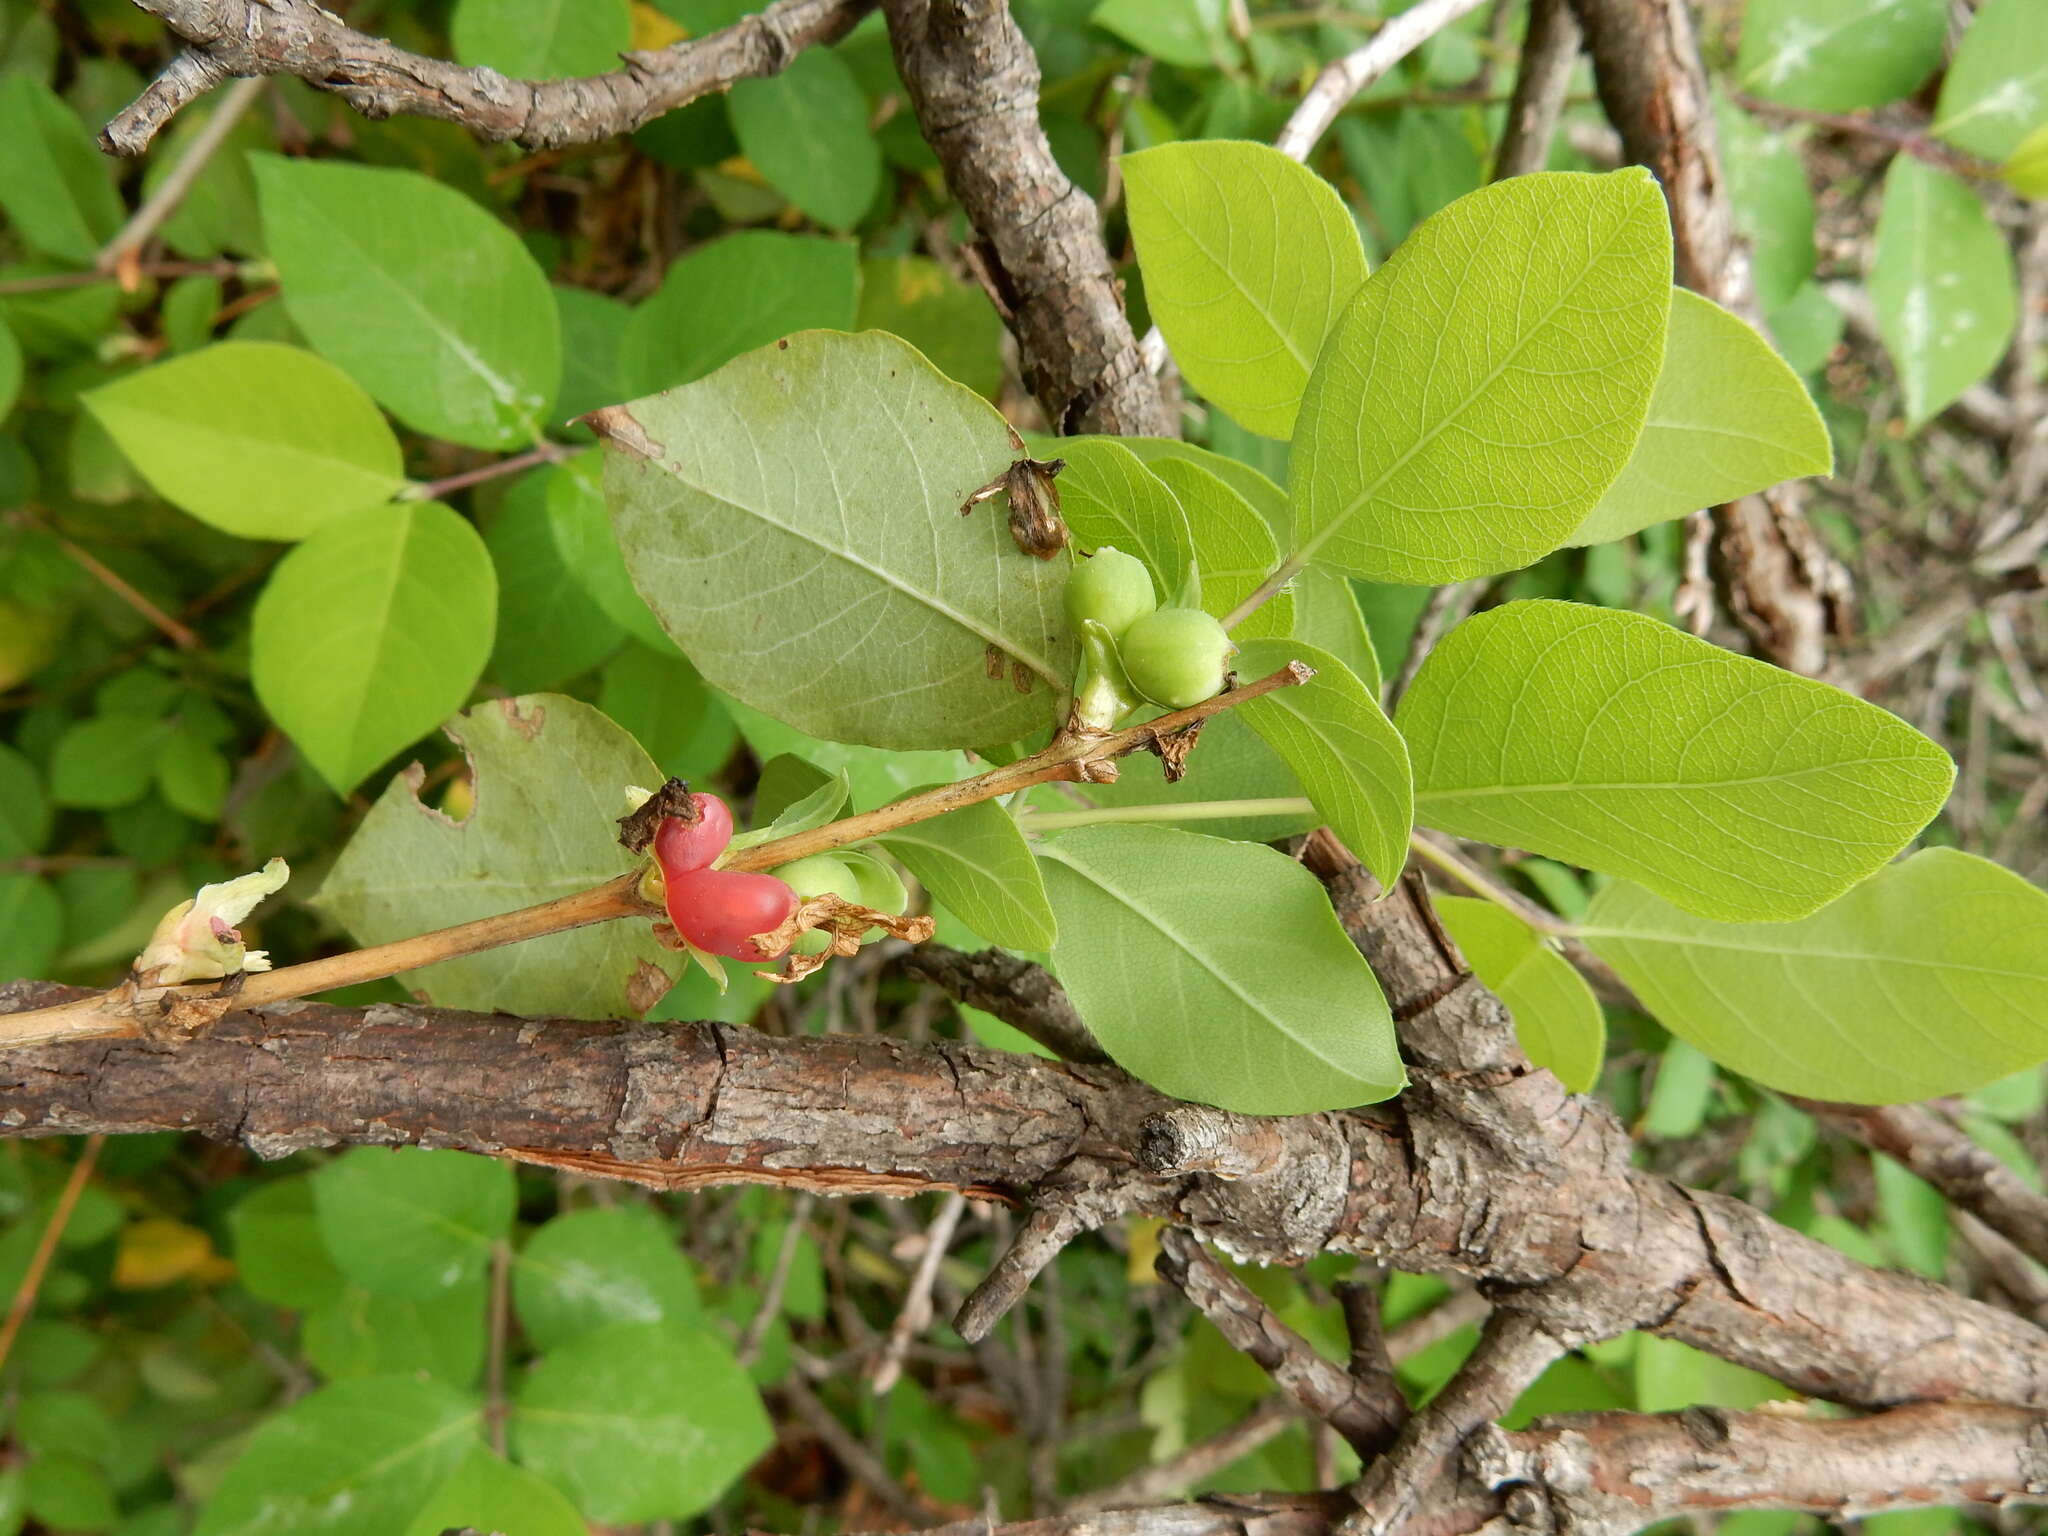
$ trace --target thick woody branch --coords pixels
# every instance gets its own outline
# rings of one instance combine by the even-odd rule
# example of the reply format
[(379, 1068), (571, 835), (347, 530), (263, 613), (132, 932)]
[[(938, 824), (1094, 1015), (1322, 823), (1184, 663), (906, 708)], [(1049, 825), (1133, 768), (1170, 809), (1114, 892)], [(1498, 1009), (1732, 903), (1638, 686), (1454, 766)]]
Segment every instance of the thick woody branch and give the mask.
[(1493, 171), (1494, 180), (1532, 173), (1545, 167), (1567, 97), (1571, 78), (1584, 39), (1568, 0), (1531, 0), (1526, 32), (1512, 94)]
[(1231, 1344), (1251, 1358), (1309, 1413), (1329, 1424), (1367, 1461), (1391, 1444), (1407, 1417), (1406, 1405), (1390, 1376), (1370, 1384), (1320, 1355), (1306, 1339), (1282, 1322), (1250, 1289), (1181, 1229), (1169, 1228), (1161, 1233), (1161, 1251), (1154, 1264), (1161, 1276), (1181, 1290)]
[[(1657, 173), (1671, 212), (1678, 281), (1754, 322), (1760, 320), (1749, 250), (1734, 225), (1707, 82), (1686, 0), (1572, 0), (1594, 61), (1597, 87), (1608, 116), (1622, 136), (1626, 156)], [(1816, 675), (1827, 669), (1829, 637), (1847, 626), (1848, 579), (1805, 520), (1802, 494), (1789, 484), (1715, 510), (1716, 544), (1724, 602), (1763, 654), (1791, 670)]]
[(975, 252), (991, 295), (1018, 339), (1025, 379), (1057, 432), (1178, 435), (1177, 421), (1141, 360), (1093, 201), (1060, 171), (1037, 116), (1040, 76), (1037, 60), (1002, 0), (884, 0), (897, 67), (909, 91), (923, 134), (943, 166), (946, 180), (981, 239)]
[(837, 41), (872, 7), (873, 0), (781, 0), (723, 30), (663, 49), (623, 53), (624, 68), (608, 75), (532, 82), (425, 57), (356, 31), (311, 0), (134, 0), (139, 8), (160, 18), (186, 48), (101, 134), (102, 147), (117, 154), (140, 155), (177, 111), (230, 77), (292, 76), (341, 97), (370, 119), (414, 115), (456, 122), (486, 141), (512, 140), (532, 149), (591, 143), (629, 133), (655, 117), (745, 79), (774, 75), (805, 47)]

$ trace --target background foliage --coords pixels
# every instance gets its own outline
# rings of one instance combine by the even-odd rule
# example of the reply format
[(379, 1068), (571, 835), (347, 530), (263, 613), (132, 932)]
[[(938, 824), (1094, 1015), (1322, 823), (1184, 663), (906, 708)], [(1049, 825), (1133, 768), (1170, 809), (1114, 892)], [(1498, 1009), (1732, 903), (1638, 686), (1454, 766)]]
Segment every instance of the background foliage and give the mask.
[[(521, 891), (535, 900), (624, 867), (601, 827), (614, 787), (671, 773), (723, 788), (762, 825), (836, 773), (858, 807), (967, 771), (960, 750), (1026, 732), (1026, 706), (940, 749), (874, 716), (748, 708), (744, 672), (686, 662), (628, 579), (583, 411), (701, 379), (772, 338), (808, 328), (891, 330), (964, 388), (937, 392), (958, 430), (904, 445), (845, 422), (842, 473), (887, 495), (905, 455), (1005, 454), (995, 411), (1040, 428), (995, 311), (954, 255), (968, 233), (907, 110), (877, 18), (792, 68), (588, 150), (526, 156), (414, 118), (372, 124), (288, 79), (258, 93), (126, 284), (93, 273), (97, 255), (227, 98), (191, 108), (143, 166), (110, 163), (90, 140), (161, 59), (158, 24), (113, 0), (0, 8), (0, 973), (106, 982), (191, 887), (285, 854), (299, 874), (258, 941), (293, 959), (455, 920), (477, 842), (563, 828)], [(0, 1295), (21, 1292), (42, 1234), (62, 1234), (4, 1362), (9, 1411), (0, 1531), (428, 1533), (465, 1521), (519, 1536), (630, 1528), (844, 1525), (1046, 1508), (1176, 1455), (1257, 1412), (1268, 1381), (1154, 1281), (1141, 1225), (1073, 1249), (991, 1345), (971, 1353), (940, 1324), (886, 1397), (861, 1378), (917, 1258), (929, 1212), (875, 1201), (821, 1208), (752, 1191), (662, 1198), (436, 1151), (300, 1156), (278, 1166), (173, 1138), (0, 1146)], [(1985, 0), (1965, 22), (1940, 0), (1757, 0), (1707, 8), (1725, 154), (1772, 335), (1818, 407), (1782, 387), (1760, 413), (1764, 479), (1834, 464), (1821, 521), (1866, 594), (1861, 688), (1949, 748), (1963, 775), (1921, 853), (1855, 892), (1879, 904), (1976, 852), (1952, 926), (2048, 877), (2040, 606), (1965, 603), (1930, 644), (1903, 637), (2003, 514), (2001, 412), (2039, 387), (2039, 327), (2011, 342), (2048, 290), (2038, 195), (2048, 191), (2048, 28), (2034, 0)], [(1933, 1193), (1891, 1162), (1834, 1144), (1774, 1091), (1918, 1095), (1962, 1088), (1970, 1132), (2037, 1181), (2043, 1084), (2018, 1056), (1953, 1063), (1903, 1038), (1925, 1076), (1874, 1065), (1866, 1030), (1893, 992), (1933, 984), (1890, 952), (1850, 960), (1796, 881), (1739, 870), (1723, 911), (1798, 920), (1722, 929), (1557, 860), (1633, 875), (1535, 827), (1459, 821), (1469, 784), (1416, 761), (1421, 820), (1518, 845), (1500, 877), (1588, 932), (1664, 1022), (1598, 1003), (1528, 931), (1449, 903), (1445, 921), (1574, 1083), (1595, 1081), (1637, 1124), (1645, 1162), (1740, 1194), (1855, 1256), (1980, 1289), (1997, 1285)], [(1289, 464), (1279, 436), (1358, 413), (1314, 386), (1259, 399), (1242, 334), (1266, 312), (1211, 325), (1213, 356), (1182, 346), (1192, 447), (1102, 441), (1068, 449), (1076, 534), (1203, 570), (1203, 605), (1227, 613), (1288, 548), (1286, 484), (1331, 557), (1256, 621), (1342, 658), (1369, 691), (1405, 659), (1436, 580), (1487, 626), (1566, 624), (1541, 598), (1611, 610), (1569, 620), (1670, 645), (1682, 530), (1545, 486), (1527, 554), (1586, 538), (1519, 571), (1407, 551), (1346, 557), (1356, 453)], [(1305, 76), (1401, 6), (1250, 7), (1245, 27), (1205, 0), (1018, 0), (1047, 74), (1042, 113), (1065, 170), (1104, 203), (1137, 319), (1150, 319), (1135, 246), (1204, 232), (1187, 142), (1272, 138)], [(1289, 296), (1277, 329), (1304, 382), (1350, 291), (1424, 220), (1485, 181), (1521, 12), (1504, 4), (1448, 31), (1349, 108), (1312, 168), (1274, 193), (1325, 233), (1329, 281), (1302, 285), (1251, 209), (1221, 215), (1234, 263)], [(1312, 820), (1298, 805), (1183, 828), (1080, 828), (1057, 839), (1036, 901), (1010, 825), (902, 836), (887, 850), (946, 900), (940, 937), (1044, 952), (1062, 927), (1107, 922), (1090, 856), (1135, 839), (1160, 866), (1225, 878), (1187, 839), (1278, 836)], [(404, 45), (524, 75), (573, 74), (733, 18), (728, 2), (390, 1), (351, 15)], [(999, 1023), (918, 992), (877, 947), (789, 995), (683, 978), (651, 1015), (1023, 1043)], [(1630, 1336), (1563, 1361), (1517, 1410), (1755, 1402), (1783, 1390), (1670, 1343)], [(625, 1012), (624, 973), (653, 949), (608, 928), (418, 979), (444, 1001)], [(1221, 798), (1328, 803), (1292, 722), (1215, 721), (1190, 785), (1089, 786), (1092, 809)], [(1806, 990), (1851, 1043), (1820, 1079), (1786, 1077), (1764, 1030), (1668, 980), (1672, 933), (1711, 927), (1733, 992)], [(1407, 1389), (1426, 1396), (1474, 1337), (1441, 1282), (1393, 1276), (1384, 1301)], [(493, 705), (438, 733), (464, 705), (555, 692), (541, 744), (590, 805), (493, 798), (492, 753), (522, 720)], [(1315, 1487), (1349, 1455), (1276, 1415), (1262, 1440), (1189, 1487)], [(1286, 1320), (1341, 1356), (1332, 1285), (1349, 1263), (1246, 1276)], [(975, 1209), (940, 1272), (941, 1313), (987, 1265), (1008, 1218)], [(1613, 154), (1583, 78), (1552, 167), (1600, 170)], [(425, 896), (373, 860), (379, 821), (402, 822), (403, 871), (445, 865)], [(1523, 257), (1531, 219), (1504, 188), (1480, 237)], [(1650, 326), (1670, 282), (1649, 256), (1617, 303)], [(1682, 455), (1690, 403), (1677, 376), (1658, 383), (1652, 415)], [(1362, 856), (1398, 865), (1403, 837), (1369, 819), (1343, 829)], [(1405, 696), (1402, 723), (1456, 705), (1426, 668)], [(1128, 978), (1071, 964), (1062, 973), (1085, 1006)], [(1681, 301), (1700, 348), (1752, 344)], [(461, 841), (413, 810), (416, 795), (469, 828)], [(816, 669), (850, 636), (797, 638)], [(1392, 1087), (1388, 1062), (1343, 1102)]]

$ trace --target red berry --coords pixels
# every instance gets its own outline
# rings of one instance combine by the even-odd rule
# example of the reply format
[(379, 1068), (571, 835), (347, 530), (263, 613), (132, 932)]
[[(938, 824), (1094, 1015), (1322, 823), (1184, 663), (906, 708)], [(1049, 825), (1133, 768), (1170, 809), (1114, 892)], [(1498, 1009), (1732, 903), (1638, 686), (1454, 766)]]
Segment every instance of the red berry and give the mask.
[(788, 884), (772, 876), (755, 872), (696, 870), (666, 875), (666, 901), (670, 920), (680, 934), (699, 950), (738, 960), (761, 961), (778, 958), (788, 946), (766, 953), (753, 943), (753, 937), (777, 929), (799, 905), (797, 894)]
[(654, 843), (654, 852), (666, 879), (685, 872), (706, 869), (725, 849), (733, 836), (734, 824), (730, 810), (717, 795), (697, 793), (691, 797), (698, 811), (698, 820), (687, 823), (677, 817), (665, 817), (658, 827)]

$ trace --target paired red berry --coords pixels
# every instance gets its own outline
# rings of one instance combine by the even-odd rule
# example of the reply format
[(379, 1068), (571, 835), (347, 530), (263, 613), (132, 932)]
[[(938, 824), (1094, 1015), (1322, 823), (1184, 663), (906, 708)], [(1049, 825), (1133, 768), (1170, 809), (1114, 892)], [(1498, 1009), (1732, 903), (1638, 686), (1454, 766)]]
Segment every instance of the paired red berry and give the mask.
[(673, 817), (664, 819), (656, 833), (653, 852), (662, 869), (668, 916), (680, 935), (699, 950), (742, 961), (766, 961), (778, 958), (785, 950), (763, 951), (753, 939), (778, 927), (798, 908), (798, 896), (788, 884), (768, 874), (714, 870), (709, 867), (731, 840), (734, 825), (729, 808), (717, 796), (700, 793), (693, 796), (699, 819), (688, 823)]

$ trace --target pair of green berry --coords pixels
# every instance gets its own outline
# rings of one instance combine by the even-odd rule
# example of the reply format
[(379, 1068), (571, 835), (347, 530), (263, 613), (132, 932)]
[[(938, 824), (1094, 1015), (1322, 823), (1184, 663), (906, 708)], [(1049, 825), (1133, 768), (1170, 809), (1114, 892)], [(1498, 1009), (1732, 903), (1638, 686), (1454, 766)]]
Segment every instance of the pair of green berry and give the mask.
[(1090, 622), (1100, 624), (1115, 641), (1118, 658), (1132, 688), (1147, 701), (1168, 709), (1184, 709), (1214, 696), (1224, 685), (1227, 658), (1234, 648), (1220, 622), (1200, 609), (1158, 606), (1150, 573), (1140, 560), (1106, 545), (1074, 566), (1064, 593), (1066, 611), (1078, 630)]

